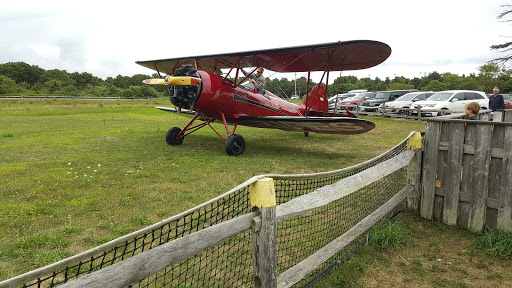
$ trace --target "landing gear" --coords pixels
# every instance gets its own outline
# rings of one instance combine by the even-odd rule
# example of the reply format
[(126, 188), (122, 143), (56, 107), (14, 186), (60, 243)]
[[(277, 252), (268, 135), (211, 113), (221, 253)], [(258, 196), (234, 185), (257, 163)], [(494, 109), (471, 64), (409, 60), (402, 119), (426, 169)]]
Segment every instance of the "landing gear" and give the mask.
[(226, 153), (230, 156), (238, 156), (242, 154), (244, 152), (245, 148), (245, 142), (242, 136), (237, 134), (231, 134), (233, 135), (229, 136), (225, 144), (226, 148)]
[(307, 137), (309, 136), (309, 132), (304, 132), (304, 136)]
[(182, 130), (178, 127), (173, 127), (168, 130), (166, 134), (166, 140), (169, 145), (180, 145), (182, 144), (184, 139), (183, 137), (179, 138), (178, 137), (181, 131)]
[[(208, 126), (225, 142), (226, 152), (229, 156), (238, 156), (244, 153), (245, 147), (245, 142), (242, 136), (236, 134), (232, 134), (235, 132), (238, 122), (235, 123), (235, 126), (232, 131), (228, 128), (228, 124), (224, 116), (221, 112), (220, 115), (223, 121), (228, 137), (226, 140), (210, 125), (215, 119), (214, 117), (208, 117), (204, 116), (199, 118), (199, 113), (195, 115), (186, 126), (182, 130), (178, 127), (174, 127), (168, 130), (166, 134), (166, 140), (169, 145), (180, 145), (183, 143), (184, 137), (194, 132), (203, 127)], [(193, 126), (194, 122), (198, 117), (203, 123)]]

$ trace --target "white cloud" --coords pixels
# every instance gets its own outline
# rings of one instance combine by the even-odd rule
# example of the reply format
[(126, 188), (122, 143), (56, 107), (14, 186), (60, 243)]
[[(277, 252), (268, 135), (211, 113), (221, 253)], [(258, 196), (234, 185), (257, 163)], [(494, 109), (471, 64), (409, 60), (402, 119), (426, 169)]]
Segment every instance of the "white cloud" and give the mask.
[(331, 1), (319, 0), (310, 2), (306, 5), (295, 1), (272, 1), (262, 0), (255, 2), (226, 1), (162, 2), (118, 1), (89, 1), (72, 4), (68, 1), (37, 1), (33, 0), (19, 1), (0, 0), (0, 63), (22, 61), (48, 69), (62, 69), (71, 72), (88, 72), (104, 78), (117, 75), (150, 74), (154, 72), (137, 65), (134, 61), (246, 51), (350, 40), (365, 39), (381, 41), (391, 46), (393, 51), (391, 57), (383, 64), (363, 71), (343, 72), (343, 75), (390, 77), (397, 75), (409, 77), (419, 77), (421, 73), (436, 71), (463, 74), (476, 73), (477, 67), (498, 56), (489, 49), (490, 45), (505, 42), (503, 35), (509, 35), (510, 24), (499, 22), (495, 17), (504, 9), (499, 5), (508, 4), (503, 0), (474, 1), (469, 5), (466, 0), (443, 1), (439, 0), (424, 1), (388, 0)]

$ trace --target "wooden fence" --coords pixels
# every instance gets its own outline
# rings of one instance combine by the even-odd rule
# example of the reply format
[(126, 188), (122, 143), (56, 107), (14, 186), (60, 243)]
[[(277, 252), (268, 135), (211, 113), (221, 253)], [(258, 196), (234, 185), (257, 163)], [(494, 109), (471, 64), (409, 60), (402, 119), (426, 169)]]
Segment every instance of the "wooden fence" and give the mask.
[(475, 232), (481, 232), (485, 225), (507, 231), (512, 231), (512, 110), (507, 110), (492, 113), (490, 117), (480, 115), (480, 119), (488, 119), (494, 121), (469, 121), (461, 119), (435, 118), (428, 121), (425, 134), (424, 143), (422, 169), (420, 214), (425, 218), (441, 221), (446, 224), (465, 227)]
[(419, 149), (405, 151), (364, 171), (341, 180), (336, 183), (319, 188), (315, 191), (276, 206), (275, 195), (272, 178), (264, 178), (251, 185), (251, 204), (258, 210), (204, 229), (152, 249), (72, 281), (66, 283), (59, 287), (126, 287), (163, 269), (199, 253), (249, 229), (254, 233), (253, 246), (253, 269), (255, 287), (289, 287), (296, 283), (366, 231), (374, 224), (407, 198), (411, 198), (417, 184), (405, 184), (404, 188), (384, 204), (346, 232), (301, 262), (277, 276), (277, 224), (334, 202), (370, 185), (395, 172), (406, 167), (412, 179), (419, 179), (419, 166), (421, 153)]

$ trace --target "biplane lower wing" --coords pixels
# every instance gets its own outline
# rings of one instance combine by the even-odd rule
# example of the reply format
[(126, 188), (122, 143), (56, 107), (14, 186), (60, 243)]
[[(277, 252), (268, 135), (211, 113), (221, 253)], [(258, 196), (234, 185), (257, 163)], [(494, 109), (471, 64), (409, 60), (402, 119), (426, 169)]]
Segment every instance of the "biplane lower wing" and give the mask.
[(160, 110), (169, 112), (182, 113), (194, 115), (197, 113), (186, 109), (181, 109), (179, 112), (177, 109), (173, 108), (157, 106), (156, 108)]
[(342, 117), (305, 117), (283, 116), (248, 117), (240, 117), (238, 124), (246, 126), (262, 128), (278, 129), (286, 131), (301, 132), (309, 132), (327, 134), (360, 134), (372, 130), (376, 125), (372, 122), (358, 118)]

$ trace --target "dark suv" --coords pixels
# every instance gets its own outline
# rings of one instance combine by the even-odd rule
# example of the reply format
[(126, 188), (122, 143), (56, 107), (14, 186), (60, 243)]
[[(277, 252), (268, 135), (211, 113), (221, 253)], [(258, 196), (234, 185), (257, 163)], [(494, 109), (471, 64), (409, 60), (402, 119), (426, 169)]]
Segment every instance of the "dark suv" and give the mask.
[(387, 102), (396, 100), (399, 97), (405, 94), (412, 92), (416, 92), (419, 90), (413, 89), (411, 90), (398, 90), (382, 91), (378, 91), (373, 99), (371, 99), (367, 101), (362, 102), (360, 108), (360, 112), (374, 112), (378, 111), (379, 107), (382, 104)]

